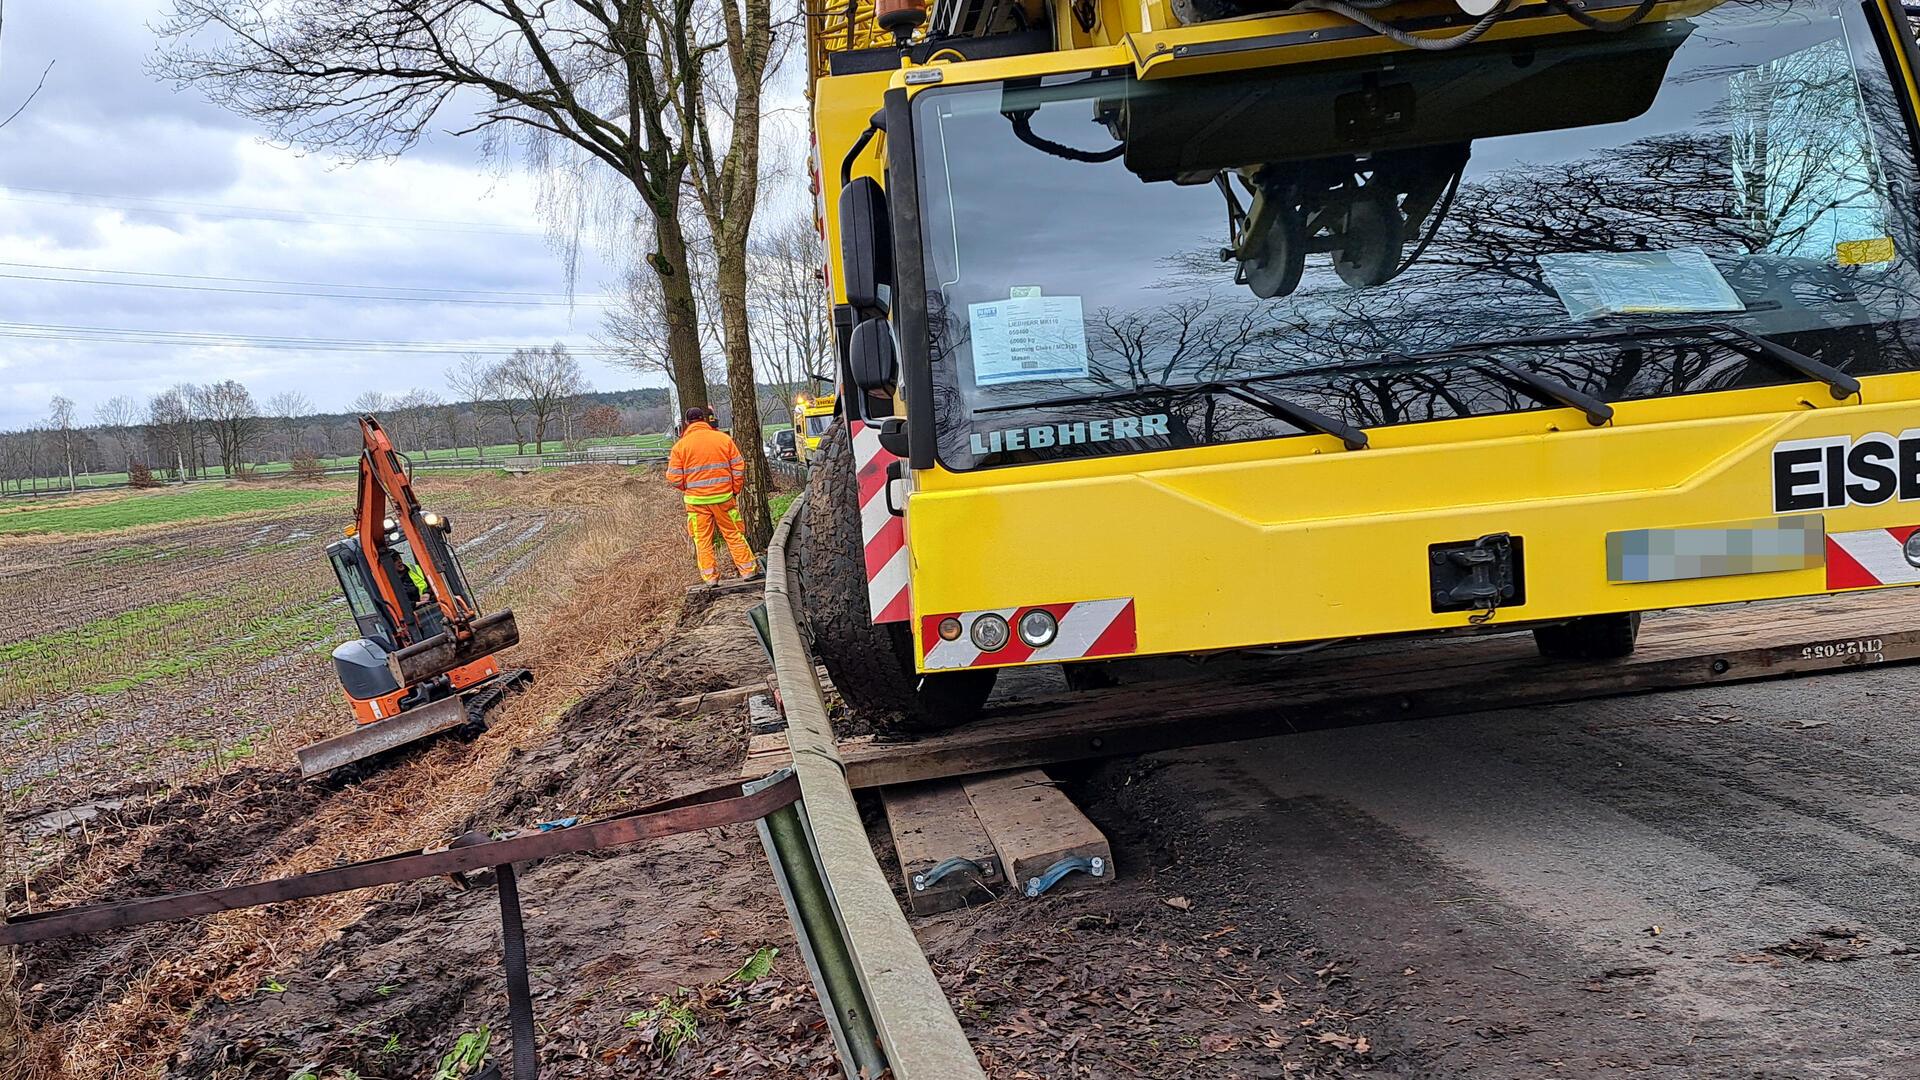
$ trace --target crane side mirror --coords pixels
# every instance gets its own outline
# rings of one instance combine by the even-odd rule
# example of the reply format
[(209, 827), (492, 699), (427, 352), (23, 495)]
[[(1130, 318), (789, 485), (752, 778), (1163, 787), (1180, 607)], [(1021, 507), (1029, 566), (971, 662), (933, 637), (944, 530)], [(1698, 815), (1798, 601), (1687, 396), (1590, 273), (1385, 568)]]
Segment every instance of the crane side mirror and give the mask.
[(873, 318), (859, 323), (851, 334), (848, 362), (852, 379), (862, 394), (882, 393), (891, 395), (897, 382), (897, 360), (890, 328), (885, 319)]
[(893, 254), (887, 197), (879, 184), (870, 177), (857, 177), (846, 184), (840, 192), (838, 224), (840, 229), (842, 271), (848, 304), (863, 314), (885, 314), (888, 310), (893, 283)]

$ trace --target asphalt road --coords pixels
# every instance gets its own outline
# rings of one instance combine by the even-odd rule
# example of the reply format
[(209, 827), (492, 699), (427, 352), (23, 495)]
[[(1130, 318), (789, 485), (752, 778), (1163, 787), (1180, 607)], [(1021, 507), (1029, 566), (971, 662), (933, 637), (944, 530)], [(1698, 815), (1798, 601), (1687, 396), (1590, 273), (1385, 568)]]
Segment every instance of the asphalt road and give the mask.
[(1371, 1003), (1384, 1068), (1405, 1075), (1489, 1078), (1620, 1076), (1728, 1077), (1920, 1077), (1920, 957), (1903, 951), (1920, 940), (1920, 667), (1879, 667), (1816, 677), (1320, 732), (1179, 751), (1106, 767), (1132, 793), (1107, 808), (1109, 829), (1179, 837), (1180, 875), (1255, 914), (1240, 930), (1285, 944), (1304, 938), (1345, 963), (1355, 997)]

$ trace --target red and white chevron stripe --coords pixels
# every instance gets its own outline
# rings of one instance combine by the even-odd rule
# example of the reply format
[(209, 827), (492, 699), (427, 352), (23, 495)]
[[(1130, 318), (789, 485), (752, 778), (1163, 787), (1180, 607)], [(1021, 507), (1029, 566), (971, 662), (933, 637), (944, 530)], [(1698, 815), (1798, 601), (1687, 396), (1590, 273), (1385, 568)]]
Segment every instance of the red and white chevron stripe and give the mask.
[(866, 575), (868, 582), (869, 608), (874, 624), (903, 621), (910, 618), (909, 576), (903, 517), (889, 511), (887, 491), (889, 465), (899, 459), (879, 445), (879, 426), (853, 419), (850, 428), (859, 493)]
[(1920, 583), (1920, 569), (1909, 563), (1904, 554), (1904, 545), (1920, 526), (1899, 527), (1832, 533), (1826, 536), (1827, 584), (1828, 589), (1846, 589), (1887, 585)]
[[(930, 670), (1067, 660), (1131, 654), (1138, 649), (1134, 601), (1130, 597), (1063, 604), (1052, 604), (930, 615), (922, 617), (923, 669)], [(1013, 635), (1006, 646), (993, 652), (984, 652), (971, 642), (972, 621), (990, 611), (1006, 619), (1010, 627), (1017, 627), (1019, 618), (1037, 608), (1051, 613), (1059, 623), (1055, 639), (1044, 647), (1032, 648)], [(938, 633), (939, 623), (948, 618), (957, 618), (963, 627), (957, 640), (943, 640)]]

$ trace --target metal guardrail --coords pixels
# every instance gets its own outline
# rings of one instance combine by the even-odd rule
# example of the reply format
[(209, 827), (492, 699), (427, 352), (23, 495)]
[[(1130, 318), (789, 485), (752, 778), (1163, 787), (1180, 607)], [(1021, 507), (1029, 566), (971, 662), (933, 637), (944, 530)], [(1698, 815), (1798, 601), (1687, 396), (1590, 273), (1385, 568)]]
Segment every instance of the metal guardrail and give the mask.
[(807, 467), (799, 462), (775, 457), (768, 457), (768, 463), (770, 471), (798, 485), (805, 485), (807, 477)]
[(875, 1077), (887, 1070), (898, 1080), (985, 1080), (982, 1070), (873, 853), (841, 761), (813, 661), (799, 628), (787, 557), (793, 524), (806, 502), (803, 493), (780, 522), (767, 552), (766, 631), (802, 800), (764, 819), (762, 838), (849, 1077)]

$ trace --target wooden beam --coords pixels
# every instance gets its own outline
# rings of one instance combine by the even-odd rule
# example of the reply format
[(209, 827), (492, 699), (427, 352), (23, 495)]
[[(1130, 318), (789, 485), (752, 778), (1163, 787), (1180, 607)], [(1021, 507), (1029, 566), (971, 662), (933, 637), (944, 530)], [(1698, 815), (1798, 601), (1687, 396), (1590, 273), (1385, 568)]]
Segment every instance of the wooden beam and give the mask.
[[(1217, 659), (1201, 666), (1191, 675), (999, 706), (965, 728), (917, 740), (881, 742), (863, 736), (840, 744), (850, 784), (863, 788), (1251, 738), (1332, 726), (1458, 714), (1821, 672), (1920, 659), (1920, 598), (1909, 588), (1648, 616), (1636, 655), (1611, 662), (1551, 661), (1538, 657), (1529, 634), (1365, 642), (1277, 660)], [(745, 771), (760, 776), (783, 763), (782, 751), (763, 743)]]
[[(917, 914), (931, 914), (991, 900), (1005, 879), (993, 844), (976, 815), (964, 786), (952, 780), (886, 787), (880, 792), (911, 911)], [(931, 883), (916, 883), (916, 875), (925, 875), (952, 859), (968, 859), (980, 868), (957, 868)]]
[(1111, 883), (1115, 880), (1112, 853), (1106, 837), (1043, 771), (1028, 769), (970, 777), (962, 783), (974, 813), (987, 834), (1016, 893), (1026, 895), (1031, 883), (1066, 860), (1091, 860), (1093, 873), (1081, 868), (1062, 875), (1045, 890), (1050, 893)]

